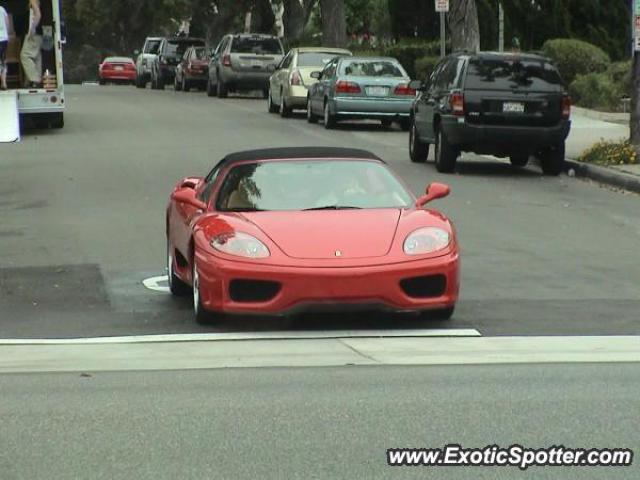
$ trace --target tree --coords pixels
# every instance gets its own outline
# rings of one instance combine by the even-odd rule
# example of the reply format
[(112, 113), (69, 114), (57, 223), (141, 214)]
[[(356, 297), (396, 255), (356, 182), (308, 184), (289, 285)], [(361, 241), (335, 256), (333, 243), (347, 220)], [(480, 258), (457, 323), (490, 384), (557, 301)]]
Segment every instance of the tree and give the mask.
[(309, 21), (310, 16), (313, 9), (317, 3), (317, 0), (283, 0), (284, 8), (283, 17), (284, 35), (290, 42), (300, 39)]
[(251, 10), (252, 14), (251, 23), (251, 32), (260, 33), (266, 33), (270, 34), (274, 33), (275, 19), (275, 15), (270, 0), (254, 0)]
[(474, 0), (450, 0), (450, 11), (448, 15), (448, 20), (451, 39), (451, 47), (454, 52), (462, 50), (478, 51), (480, 48), (480, 38), (477, 7)]
[(326, 46), (333, 47), (345, 47), (347, 43), (345, 5), (343, 0), (320, 0), (322, 21), (323, 42)]

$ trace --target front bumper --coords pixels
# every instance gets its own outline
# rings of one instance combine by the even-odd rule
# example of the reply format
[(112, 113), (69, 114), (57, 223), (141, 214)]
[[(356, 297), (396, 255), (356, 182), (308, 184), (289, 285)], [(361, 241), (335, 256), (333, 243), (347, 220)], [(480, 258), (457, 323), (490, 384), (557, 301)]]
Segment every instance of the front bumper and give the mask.
[[(359, 267), (297, 267), (262, 265), (258, 263), (237, 262), (219, 258), (207, 252), (198, 251), (197, 256), (201, 301), (207, 310), (229, 313), (280, 315), (302, 311), (323, 309), (328, 307), (334, 310), (370, 310), (373, 305), (376, 309), (400, 311), (419, 311), (451, 307), (457, 302), (459, 288), (459, 253), (455, 252), (439, 257), (386, 265)], [(230, 286), (232, 280), (257, 280), (277, 282), (282, 286), (270, 300), (257, 302), (234, 301), (231, 297)], [(404, 279), (441, 274), (446, 280), (441, 294), (425, 298), (417, 298), (408, 295), (399, 283)]]
[(477, 124), (470, 123), (463, 118), (450, 116), (442, 116), (441, 123), (445, 134), (449, 143), (464, 150), (471, 150), (477, 153), (493, 154), (527, 150), (534, 154), (540, 148), (557, 145), (565, 141), (570, 131), (571, 125), (571, 120), (563, 120), (555, 126), (548, 127), (526, 126), (495, 125)]
[(409, 118), (411, 109), (414, 98), (412, 97), (406, 99), (398, 98), (375, 98), (353, 97), (334, 97), (331, 107), (334, 113), (343, 118), (372, 118), (376, 119), (393, 118)]

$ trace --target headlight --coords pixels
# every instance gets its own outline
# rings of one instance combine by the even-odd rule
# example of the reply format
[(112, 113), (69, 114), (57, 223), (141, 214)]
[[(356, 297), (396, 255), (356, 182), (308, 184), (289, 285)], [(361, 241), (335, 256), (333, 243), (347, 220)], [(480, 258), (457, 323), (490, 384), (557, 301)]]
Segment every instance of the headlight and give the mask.
[(434, 227), (426, 227), (416, 230), (406, 237), (403, 247), (404, 253), (408, 255), (415, 255), (431, 253), (446, 248), (449, 244), (451, 239), (449, 233), (442, 229)]
[(253, 258), (265, 258), (270, 256), (270, 252), (266, 245), (256, 238), (246, 233), (237, 232), (235, 233), (227, 233), (219, 235), (212, 239), (211, 246), (217, 250), (230, 255)]

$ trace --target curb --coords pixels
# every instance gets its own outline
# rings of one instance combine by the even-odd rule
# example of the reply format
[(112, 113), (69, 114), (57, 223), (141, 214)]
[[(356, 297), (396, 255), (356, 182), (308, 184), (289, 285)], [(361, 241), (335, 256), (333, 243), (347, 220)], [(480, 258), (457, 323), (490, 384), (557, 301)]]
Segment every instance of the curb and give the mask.
[(630, 118), (630, 113), (602, 112), (575, 106), (572, 106), (572, 112), (579, 116), (614, 123), (618, 123), (629, 124)]
[(585, 177), (616, 187), (637, 193), (640, 193), (640, 177), (635, 175), (613, 170), (605, 167), (589, 164), (569, 159), (565, 159), (565, 171), (572, 169), (575, 171), (577, 176)]

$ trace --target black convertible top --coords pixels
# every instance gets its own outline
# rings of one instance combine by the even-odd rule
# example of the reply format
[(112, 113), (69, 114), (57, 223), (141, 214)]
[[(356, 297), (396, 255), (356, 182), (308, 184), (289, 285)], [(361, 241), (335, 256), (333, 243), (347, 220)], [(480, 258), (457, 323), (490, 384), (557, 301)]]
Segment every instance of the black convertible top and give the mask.
[(223, 164), (231, 164), (239, 162), (255, 160), (296, 159), (316, 159), (320, 158), (334, 159), (349, 158), (375, 160), (384, 163), (382, 159), (368, 151), (359, 149), (332, 147), (285, 147), (279, 148), (260, 149), (233, 153), (226, 156), (220, 163)]

